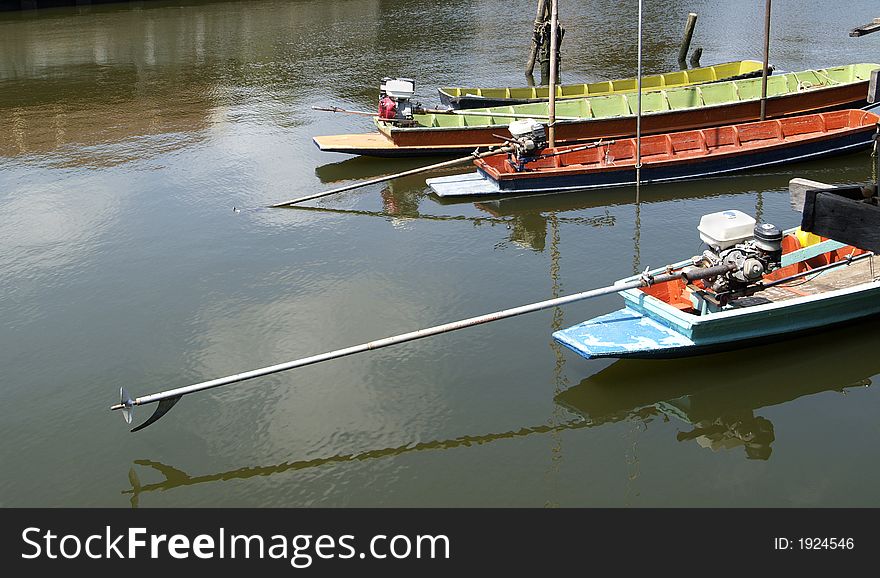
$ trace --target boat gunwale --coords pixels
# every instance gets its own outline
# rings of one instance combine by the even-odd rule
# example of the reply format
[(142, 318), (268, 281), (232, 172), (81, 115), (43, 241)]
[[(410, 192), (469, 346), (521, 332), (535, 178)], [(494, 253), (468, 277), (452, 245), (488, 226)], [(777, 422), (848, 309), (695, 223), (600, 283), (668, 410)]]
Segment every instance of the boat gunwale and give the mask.
[[(691, 164), (698, 164), (706, 159), (716, 161), (730, 158), (778, 150), (843, 138), (865, 132), (876, 132), (880, 123), (880, 114), (862, 109), (841, 109), (836, 111), (802, 114), (761, 121), (756, 121), (706, 128), (653, 134), (644, 138), (661, 138), (665, 136), (697, 134), (704, 131), (735, 127), (737, 129), (776, 122), (792, 122), (806, 117), (827, 119), (827, 115), (839, 114), (843, 112), (854, 113), (863, 113), (859, 123), (838, 128), (797, 134), (777, 140), (763, 139), (754, 142), (771, 141), (764, 144), (745, 145), (750, 143), (734, 145), (723, 145), (730, 149), (718, 152), (710, 148), (700, 154), (684, 154), (691, 151), (682, 151), (680, 156), (666, 154), (661, 158), (652, 160), (648, 157), (642, 157), (642, 164), (657, 168), (672, 167)], [(551, 177), (613, 173), (634, 170), (635, 158), (627, 157), (624, 164), (588, 165), (578, 163), (557, 167), (544, 167), (520, 172), (502, 173), (486, 159), (477, 159), (473, 162), (479, 172), (491, 180), (499, 182), (537, 180)], [(580, 145), (567, 145), (560, 147), (556, 147), (555, 151)], [(620, 140), (634, 142), (634, 138), (626, 137)]]
[[(657, 77), (684, 72), (691, 72), (711, 69), (736, 64), (756, 64), (760, 66), (755, 70), (717, 79), (683, 83), (675, 86), (673, 88), (692, 86), (737, 80), (746, 75), (756, 74), (760, 75), (763, 67), (763, 61), (752, 59), (742, 59), (683, 70), (662, 72), (648, 75), (643, 75), (642, 79)], [(522, 98), (518, 97), (487, 97), (470, 93), (453, 95), (449, 90), (494, 90), (527, 89), (532, 87), (499, 86), (495, 87), (461, 86), (446, 86), (437, 88), (439, 94), (447, 96), (450, 100), (465, 98), (481, 98), (517, 101), (529, 100), (535, 102), (547, 101), (549, 97)], [(634, 76), (614, 79), (589, 82), (560, 84), (556, 89), (561, 92), (567, 87), (585, 87), (596, 84), (610, 84), (623, 81), (636, 81)], [(587, 94), (568, 96), (561, 94), (557, 94), (556, 98), (560, 100), (568, 100), (593, 96), (602, 96), (620, 94), (627, 94), (636, 92), (637, 88), (627, 90), (609, 91), (593, 95)], [(666, 89), (666, 86), (643, 88), (643, 92), (652, 92)], [(549, 94), (549, 85), (538, 85), (532, 88), (547, 88)], [(774, 68), (771, 64), (769, 68), (772, 74)]]

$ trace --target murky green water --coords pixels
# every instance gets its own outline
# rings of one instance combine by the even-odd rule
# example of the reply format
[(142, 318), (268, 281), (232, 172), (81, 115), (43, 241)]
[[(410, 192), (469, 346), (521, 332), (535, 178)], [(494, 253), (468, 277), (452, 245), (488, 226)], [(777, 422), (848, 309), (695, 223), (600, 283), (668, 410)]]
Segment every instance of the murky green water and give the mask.
[[(0, 465), (0, 505), (281, 506), (879, 506), (880, 393), (870, 383), (880, 372), (875, 322), (764, 347), (696, 359), (664, 362), (590, 362), (552, 345), (550, 332), (620, 306), (611, 296), (186, 397), (162, 422), (134, 435), (109, 408), (121, 384), (137, 396), (443, 322), (607, 284), (648, 265), (657, 266), (697, 253), (699, 215), (736, 208), (787, 228), (799, 221), (788, 205), (787, 182), (794, 175), (832, 182), (867, 181), (871, 173), (868, 153), (745, 176), (645, 188), (637, 207), (632, 189), (489, 203), (442, 204), (428, 195), (421, 176), (327, 198), (310, 210), (250, 210), (278, 201), (422, 164), (319, 153), (311, 136), (370, 130), (368, 119), (314, 112), (312, 104), (372, 110), (382, 75), (414, 76), (422, 102), (433, 105), (438, 84), (521, 84), (535, 2), (419, 1), (242, 2), (142, 3), (0, 15)], [(785, 71), (880, 59), (880, 35), (849, 39), (847, 31), (876, 17), (875, 3), (864, 0), (829, 9), (826, 4), (776, 0), (771, 61)], [(763, 2), (666, 2), (646, 2), (646, 71), (673, 69), (684, 18), (690, 9), (700, 13), (694, 45), (704, 47), (703, 64), (760, 56)], [(630, 76), (635, 70), (635, 2), (562, 2), (564, 81)]]

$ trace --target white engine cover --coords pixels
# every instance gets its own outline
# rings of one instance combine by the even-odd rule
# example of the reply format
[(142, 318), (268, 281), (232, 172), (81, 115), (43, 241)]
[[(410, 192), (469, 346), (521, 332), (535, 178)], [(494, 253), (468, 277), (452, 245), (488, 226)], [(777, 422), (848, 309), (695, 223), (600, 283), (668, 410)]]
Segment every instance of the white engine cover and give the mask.
[(542, 124), (536, 120), (531, 118), (527, 118), (525, 119), (518, 119), (509, 123), (508, 128), (509, 132), (516, 138), (531, 134), (534, 132), (542, 130), (543, 128)]
[(726, 249), (753, 237), (756, 222), (754, 218), (738, 210), (728, 210), (702, 216), (698, 228), (701, 240), (717, 251)]
[(414, 80), (405, 78), (386, 79), (380, 87), (380, 89), (393, 98), (404, 99), (409, 99), (415, 94), (415, 84)]

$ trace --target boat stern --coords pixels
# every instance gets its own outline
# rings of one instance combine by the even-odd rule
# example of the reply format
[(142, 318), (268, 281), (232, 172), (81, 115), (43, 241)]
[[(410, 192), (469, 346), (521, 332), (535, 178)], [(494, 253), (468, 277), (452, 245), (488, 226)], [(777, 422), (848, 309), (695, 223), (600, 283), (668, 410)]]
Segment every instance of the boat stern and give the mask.
[(474, 172), (462, 174), (445, 176), (426, 179), (426, 183), (437, 196), (442, 197), (477, 197), (495, 195), (503, 192), (493, 180), (485, 178), (481, 172)]

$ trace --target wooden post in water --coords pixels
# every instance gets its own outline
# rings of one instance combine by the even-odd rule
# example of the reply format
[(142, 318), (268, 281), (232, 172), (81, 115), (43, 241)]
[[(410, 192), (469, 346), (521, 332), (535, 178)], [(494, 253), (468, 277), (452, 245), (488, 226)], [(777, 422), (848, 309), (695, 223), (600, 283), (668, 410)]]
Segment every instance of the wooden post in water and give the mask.
[(540, 86), (548, 85), (550, 76), (551, 44), (550, 28), (551, 28), (550, 20), (551, 16), (551, 0), (547, 0), (545, 7), (546, 11), (540, 33), (539, 59), (540, 65)]
[(533, 73), (535, 63), (538, 53), (539, 46), (542, 36), (541, 31), (544, 27), (547, 0), (538, 0), (536, 16), (534, 22), (533, 39), (529, 57), (525, 71), (526, 76), (530, 77)]
[(764, 49), (761, 91), (760, 114), (760, 121), (766, 120), (766, 109), (767, 83), (769, 59), (769, 42), (770, 28), (771, 6), (771, 0), (766, 0), (765, 9), (764, 36)]
[(555, 137), (555, 120), (556, 89), (558, 66), (558, 57), (557, 53), (558, 49), (558, 0), (551, 0), (550, 43), (550, 77), (548, 89), (549, 102), (548, 113), (549, 117), (548, 122), (549, 131), (548, 136), (548, 140), (550, 148), (555, 147), (556, 142)]
[(870, 23), (860, 26), (852, 30), (848, 35), (852, 37), (857, 37), (876, 32), (880, 31), (880, 18), (874, 18)]
[[(561, 44), (564, 37), (565, 30), (556, 21), (556, 31), (554, 35), (551, 30), (551, 8), (552, 0), (548, 0), (545, 6), (545, 13), (543, 23), (539, 28), (540, 32), (540, 38), (536, 41), (540, 43), (538, 60), (541, 65), (541, 79), (540, 83), (542, 86), (549, 84), (552, 54), (555, 54), (556, 62), (555, 68), (558, 82), (561, 58), (560, 54)], [(555, 51), (553, 48), (553, 42), (554, 38), (556, 42)]]
[(688, 53), (697, 19), (697, 13), (689, 13), (686, 24), (685, 30), (678, 57), (678, 62), (681, 68), (687, 68), (686, 58)]

